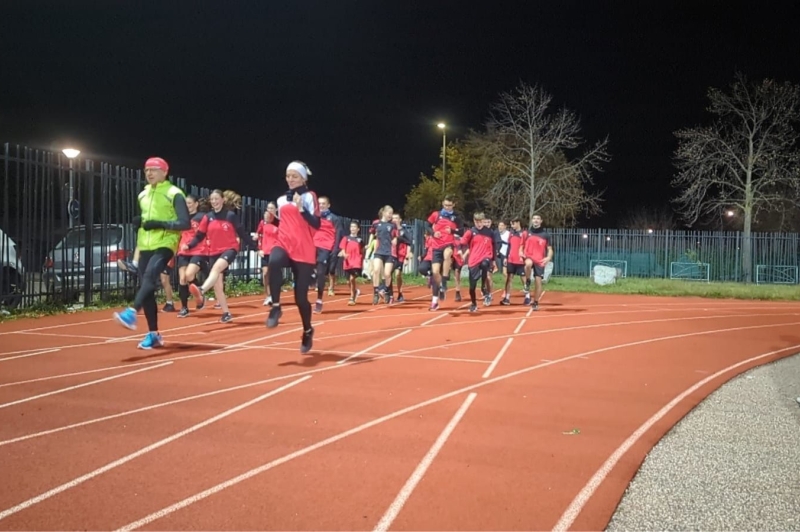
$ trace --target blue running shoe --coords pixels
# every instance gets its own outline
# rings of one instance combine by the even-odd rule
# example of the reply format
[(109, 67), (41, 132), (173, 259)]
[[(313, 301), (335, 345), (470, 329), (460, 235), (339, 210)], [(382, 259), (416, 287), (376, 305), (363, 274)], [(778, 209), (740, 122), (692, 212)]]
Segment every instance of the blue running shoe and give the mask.
[(149, 332), (145, 337), (138, 345), (138, 349), (152, 349), (155, 347), (163, 347), (164, 343), (162, 338), (160, 334), (155, 332)]
[(115, 319), (119, 322), (125, 327), (132, 330), (136, 330), (137, 326), (136, 322), (137, 320), (137, 316), (136, 311), (132, 308), (128, 308), (120, 312), (115, 312), (114, 315)]

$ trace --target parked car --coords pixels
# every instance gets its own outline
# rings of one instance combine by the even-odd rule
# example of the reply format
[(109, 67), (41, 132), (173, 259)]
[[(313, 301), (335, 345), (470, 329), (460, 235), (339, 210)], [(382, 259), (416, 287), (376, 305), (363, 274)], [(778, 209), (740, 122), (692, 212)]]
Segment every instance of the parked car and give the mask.
[(0, 229), (0, 260), (2, 264), (0, 271), (0, 307), (8, 309), (12, 309), (20, 306), (25, 289), (25, 274), (23, 266), (19, 258), (15, 241)]
[(66, 291), (78, 293), (83, 289), (87, 274), (86, 267), (88, 255), (91, 249), (92, 262), (91, 283), (93, 289), (103, 288), (112, 290), (126, 288), (132, 283), (125, 272), (118, 267), (117, 260), (132, 258), (136, 244), (136, 232), (132, 224), (94, 224), (92, 228), (92, 245), (86, 245), (86, 226), (77, 226), (70, 229), (62, 240), (48, 253), (43, 270), (43, 278), (52, 291), (59, 292)]

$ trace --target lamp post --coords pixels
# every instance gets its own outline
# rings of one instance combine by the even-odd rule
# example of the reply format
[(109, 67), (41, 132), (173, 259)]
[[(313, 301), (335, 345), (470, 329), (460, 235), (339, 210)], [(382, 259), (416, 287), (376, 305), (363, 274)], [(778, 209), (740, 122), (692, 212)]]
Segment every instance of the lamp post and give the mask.
[(442, 188), (443, 194), (445, 190), (446, 174), (446, 124), (442, 122), (438, 124), (438, 128), (442, 130), (443, 135), (442, 154), (442, 165), (443, 169)]
[(68, 215), (69, 219), (69, 227), (74, 228), (74, 217), (72, 213), (74, 198), (74, 159), (80, 154), (80, 150), (70, 148), (62, 149), (63, 154), (69, 159), (70, 172), (69, 187)]

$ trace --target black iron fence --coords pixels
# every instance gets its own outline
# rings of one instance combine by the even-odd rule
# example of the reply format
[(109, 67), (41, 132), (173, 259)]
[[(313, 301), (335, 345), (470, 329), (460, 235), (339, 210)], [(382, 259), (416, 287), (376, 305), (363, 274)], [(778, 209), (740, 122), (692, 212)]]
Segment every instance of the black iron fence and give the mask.
[[(81, 301), (85, 304), (114, 297), (131, 297), (137, 281), (118, 268), (117, 260), (130, 258), (136, 245), (136, 232), (131, 224), (137, 209), (137, 196), (146, 183), (142, 170), (79, 158), (70, 159), (61, 153), (5, 144), (0, 155), (0, 185), (2, 213), (0, 217), (0, 306), (10, 308), (52, 301), (66, 303)], [(691, 281), (720, 281), (792, 284), (799, 283), (800, 235), (793, 233), (755, 233), (751, 236), (752, 266), (749, 277), (742, 267), (743, 233), (737, 232), (656, 231), (553, 229), (555, 255), (553, 276), (589, 276), (595, 264), (619, 267), (625, 277), (670, 278)], [(243, 280), (260, 279), (260, 260), (255, 252), (242, 253), (230, 270), (230, 277)], [(267, 199), (243, 197), (240, 220), (250, 233), (255, 231), (267, 205)], [(414, 239), (409, 263), (404, 268), (407, 273), (415, 274), (424, 243), (424, 221), (408, 220)], [(211, 191), (178, 177), (170, 177), (174, 183), (187, 192), (203, 197)], [(357, 220), (363, 237), (367, 235), (371, 220)], [(343, 218), (346, 229), (353, 219)]]

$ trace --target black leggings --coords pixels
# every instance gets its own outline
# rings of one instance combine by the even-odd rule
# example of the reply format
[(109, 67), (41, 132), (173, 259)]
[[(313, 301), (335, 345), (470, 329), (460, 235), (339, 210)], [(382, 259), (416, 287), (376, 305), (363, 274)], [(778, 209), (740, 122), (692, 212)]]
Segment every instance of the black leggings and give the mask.
[(135, 311), (143, 310), (150, 332), (158, 332), (158, 311), (155, 294), (156, 290), (161, 286), (160, 276), (173, 256), (173, 251), (166, 248), (161, 248), (154, 250), (140, 251), (138, 267), (140, 286), (135, 298), (134, 307)]
[(491, 265), (486, 259), (481, 264), (469, 268), (469, 291), (471, 302), (474, 306), (477, 302), (476, 293), (477, 282), (480, 280), (482, 285), (482, 289), (486, 289), (489, 272)]
[(281, 288), (283, 283), (283, 268), (291, 268), (295, 282), (294, 292), (296, 304), (300, 314), (304, 330), (307, 331), (311, 329), (311, 307), (308, 297), (308, 292), (316, 264), (297, 262), (291, 259), (283, 248), (275, 246), (270, 254), (269, 269), (269, 285), (274, 307), (280, 305)]

